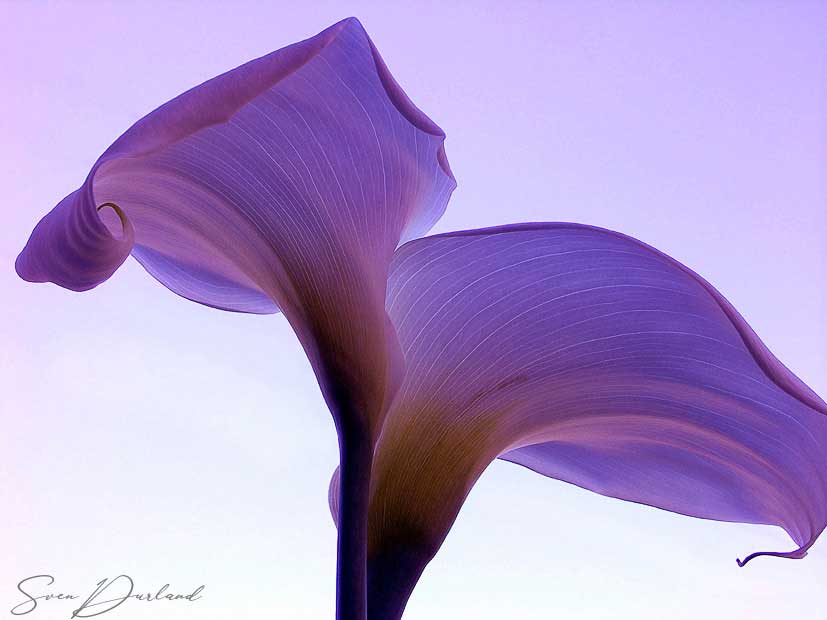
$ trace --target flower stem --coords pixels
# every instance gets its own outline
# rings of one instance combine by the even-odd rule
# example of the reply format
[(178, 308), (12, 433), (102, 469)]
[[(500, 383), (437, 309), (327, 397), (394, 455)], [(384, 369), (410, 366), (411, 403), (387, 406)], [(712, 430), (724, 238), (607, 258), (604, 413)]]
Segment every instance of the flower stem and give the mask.
[(367, 559), (367, 525), (370, 478), (373, 455), (373, 446), (368, 434), (359, 432), (341, 432), (340, 437), (340, 475), (337, 554), (337, 589), (336, 614), (337, 620), (367, 620), (367, 607), (366, 565)]

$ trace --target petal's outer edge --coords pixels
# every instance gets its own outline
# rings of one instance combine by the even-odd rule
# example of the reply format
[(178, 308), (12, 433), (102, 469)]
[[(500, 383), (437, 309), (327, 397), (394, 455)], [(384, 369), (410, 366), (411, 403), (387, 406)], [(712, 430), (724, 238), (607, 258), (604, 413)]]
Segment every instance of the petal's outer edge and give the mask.
[(783, 390), (809, 407), (827, 415), (827, 403), (822, 399), (773, 354), (742, 316), (722, 294), (704, 278), (682, 263), (654, 247), (631, 236), (615, 231), (596, 226), (569, 222), (528, 222), (459, 231), (452, 231), (431, 236), (430, 238), (472, 236), (514, 231), (546, 230), (551, 228), (560, 229), (577, 229), (599, 231), (634, 243), (676, 266), (696, 280), (716, 301), (731, 321), (755, 359), (766, 375)]
[[(441, 143), (437, 153), (437, 162), (440, 169), (450, 181), (449, 195), (457, 187), (457, 183), (450, 167), (444, 147), (445, 133), (433, 120), (422, 112), (410, 99), (389, 70), (381, 55), (372, 40), (368, 38), (379, 77), (391, 101), (401, 114), (406, 118), (416, 127), (429, 134), (440, 138)], [(432, 213), (425, 219), (417, 222), (415, 216), (420, 214), (412, 214), (400, 240), (399, 246), (411, 240), (425, 235), (436, 223), (442, 216), (447, 208), (448, 201), (446, 200), (439, 211)]]
[[(249, 290), (249, 298), (245, 303), (235, 299), (230, 303), (217, 303), (210, 298), (205, 298), (195, 289), (188, 289), (178, 281), (174, 283), (167, 278), (162, 277), (158, 272), (158, 266), (166, 260), (170, 265), (175, 263), (149, 247), (134, 246), (131, 253), (133, 258), (161, 285), (182, 298), (212, 308), (229, 312), (264, 315), (277, 313), (281, 310), (270, 298), (251, 288)], [(205, 273), (204, 277), (200, 280), (202, 284), (205, 279), (210, 278), (216, 280), (216, 286), (220, 288), (221, 277), (214, 274)], [(188, 271), (193, 272), (199, 269), (194, 266), (189, 266)], [(242, 287), (237, 283), (231, 283), (236, 290)], [(152, 259), (148, 259), (151, 255)]]
[[(821, 528), (812, 535), (806, 542), (795, 549), (787, 552), (767, 551), (752, 552), (743, 559), (736, 558), (736, 562), (739, 567), (743, 567), (752, 560), (760, 556), (775, 557), (787, 559), (802, 559), (807, 556), (808, 551), (821, 535), (825, 529)], [(715, 519), (677, 510), (662, 508), (642, 501), (626, 498), (616, 494), (603, 493), (574, 482), (556, 479), (556, 480), (605, 497), (620, 501), (643, 506), (657, 510), (678, 514), (691, 518), (711, 521), (735, 523), (747, 523), (743, 521), (722, 519), (718, 518)], [(534, 466), (524, 459), (517, 461), (519, 450), (512, 450), (500, 455), (497, 459), (519, 466), (539, 475), (546, 476), (542, 469)], [(753, 522), (752, 525), (769, 525), (762, 522)], [(786, 532), (790, 537), (794, 540), (793, 533)], [(335, 483), (332, 479), (331, 485)]]
[(361, 26), (356, 18), (347, 18), (306, 39), (286, 46), (240, 65), (193, 87), (160, 106), (137, 121), (118, 138), (101, 156), (101, 160), (122, 156), (137, 157), (146, 155), (159, 148), (165, 148), (179, 140), (210, 126), (227, 122), (238, 110), (310, 61), (336, 37), (346, 27)]
[[(415, 126), (425, 132), (438, 137), (445, 138), (445, 133), (437, 124), (420, 110), (411, 100), (391, 73), (374, 43), (370, 39), (370, 45), (376, 64), (379, 76), (389, 97), (399, 111)], [(449, 164), (443, 147), (439, 149), (438, 162), (442, 170), (452, 181), (456, 181)]]

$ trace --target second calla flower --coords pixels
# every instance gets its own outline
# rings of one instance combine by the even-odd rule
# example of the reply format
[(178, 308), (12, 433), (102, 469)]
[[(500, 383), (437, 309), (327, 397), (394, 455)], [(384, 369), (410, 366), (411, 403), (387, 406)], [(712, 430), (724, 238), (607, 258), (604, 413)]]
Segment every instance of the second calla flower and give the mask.
[[(442, 234), (409, 242), (397, 251), (389, 276), (387, 307), (407, 362), (407, 373), (390, 410), (376, 450), (372, 475), (368, 553), (369, 613), (376, 620), (398, 620), (421, 573), (442, 544), (472, 486), (492, 460), (498, 457), (601, 494), (701, 518), (782, 526), (797, 545), (791, 552), (754, 553), (739, 564), (761, 554), (802, 558), (827, 524), (827, 405), (774, 357), (729, 302), (705, 280), (673, 259), (647, 245), (619, 233), (577, 224), (537, 223)], [(338, 475), (333, 476), (330, 495), (333, 514), (337, 513)]]

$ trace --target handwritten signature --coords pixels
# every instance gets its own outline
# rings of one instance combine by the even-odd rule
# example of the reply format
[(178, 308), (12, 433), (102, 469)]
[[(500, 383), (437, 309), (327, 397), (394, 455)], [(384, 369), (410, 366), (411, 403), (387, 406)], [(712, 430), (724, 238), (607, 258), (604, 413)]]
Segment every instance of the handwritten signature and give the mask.
[[(135, 593), (134, 582), (129, 576), (123, 574), (111, 579), (107, 578), (98, 582), (94, 590), (71, 614), (70, 618), (87, 618), (101, 615), (118, 607), (129, 599), (133, 599), (147, 602), (162, 601), (180, 601), (193, 602), (202, 598), (201, 594), (206, 587), (202, 584), (189, 594), (179, 594), (168, 592), (169, 584), (164, 585), (154, 593)], [(10, 609), (12, 615), (23, 615), (33, 612), (42, 601), (63, 600), (81, 600), (83, 596), (66, 593), (55, 593), (37, 594), (34, 590), (38, 588), (42, 591), (43, 586), (52, 586), (55, 580), (53, 576), (44, 574), (25, 578), (18, 583), (17, 588), (27, 599)]]

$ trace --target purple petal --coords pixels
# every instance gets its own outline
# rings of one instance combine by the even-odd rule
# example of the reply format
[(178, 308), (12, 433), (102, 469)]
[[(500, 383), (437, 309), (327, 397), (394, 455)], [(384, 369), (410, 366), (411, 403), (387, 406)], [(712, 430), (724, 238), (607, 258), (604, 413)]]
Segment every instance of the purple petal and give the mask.
[[(87, 290), (107, 279), (130, 253), (157, 279), (179, 295), (220, 309), (256, 313), (284, 312), (303, 342), (329, 401), (371, 416), (389, 397), (398, 365), (395, 338), (386, 329), (384, 302), (387, 267), (397, 245), (428, 230), (442, 214), (455, 184), (443, 150), (444, 132), (414, 106), (394, 80), (360, 23), (351, 17), (314, 37), (250, 62), (190, 90), (138, 121), (99, 158), (81, 188), (67, 197), (39, 223), (15, 265), (20, 276), (31, 281), (50, 281), (74, 290)], [(97, 211), (103, 203), (111, 203), (121, 216), (121, 239), (112, 233)]]
[[(574, 224), (528, 224), (442, 235), (414, 241), (399, 249), (392, 265), (386, 304), (407, 362), (407, 373), (388, 414), (375, 456), (370, 520), (371, 608), (397, 618), (420, 571), (442, 543), (472, 485), (491, 460), (498, 456), (605, 495), (702, 518), (777, 525), (787, 531), (798, 547), (786, 556), (800, 558), (827, 524), (827, 405), (772, 355), (727, 301), (703, 279), (659, 251), (621, 234)], [(402, 552), (419, 559), (396, 566), (391, 559)]]

